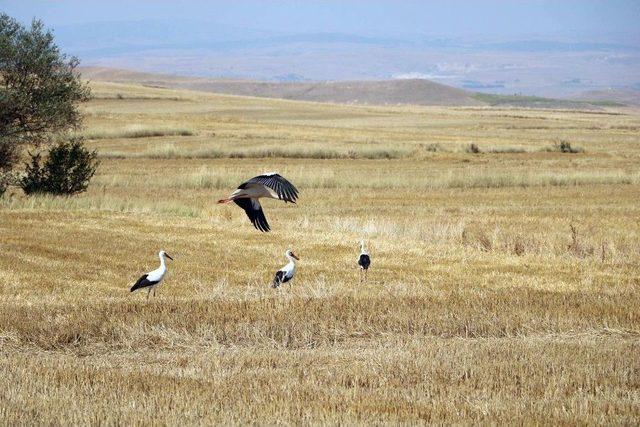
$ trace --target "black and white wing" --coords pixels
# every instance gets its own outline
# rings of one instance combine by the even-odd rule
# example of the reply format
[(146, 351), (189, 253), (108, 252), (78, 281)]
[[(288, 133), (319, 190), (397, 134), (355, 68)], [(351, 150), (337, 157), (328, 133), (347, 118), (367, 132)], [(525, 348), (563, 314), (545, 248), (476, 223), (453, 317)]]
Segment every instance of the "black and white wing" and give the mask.
[(286, 274), (284, 271), (280, 270), (276, 272), (272, 285), (273, 288), (276, 288), (283, 283), (287, 281), (286, 278)]
[(293, 276), (290, 272), (284, 270), (280, 270), (276, 272), (274, 279), (272, 283), (272, 287), (277, 288), (278, 286), (291, 280)]
[(254, 177), (242, 184), (243, 185), (254, 183), (263, 185), (275, 191), (281, 201), (295, 203), (298, 197), (298, 190), (292, 183), (277, 173), (268, 173)]
[(149, 280), (148, 275), (149, 274), (143, 274), (132, 287), (129, 292), (132, 292), (138, 289), (139, 289), (154, 285), (158, 283), (158, 281)]
[(270, 228), (258, 199), (239, 198), (233, 201), (245, 211), (250, 220), (256, 229), (265, 232), (269, 232)]

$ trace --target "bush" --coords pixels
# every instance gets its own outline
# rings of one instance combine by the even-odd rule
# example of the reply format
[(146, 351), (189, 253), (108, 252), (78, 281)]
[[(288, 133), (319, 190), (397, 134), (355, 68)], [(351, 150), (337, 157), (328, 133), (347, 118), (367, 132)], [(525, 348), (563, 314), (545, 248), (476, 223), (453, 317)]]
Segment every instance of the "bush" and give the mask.
[(468, 153), (476, 154), (480, 153), (480, 149), (477, 144), (473, 143), (471, 143), (466, 147), (465, 151)]
[(20, 181), (20, 185), (26, 194), (39, 193), (48, 193), (60, 195), (72, 195), (85, 191), (98, 166), (97, 151), (88, 151), (80, 138), (74, 138), (68, 141), (61, 141), (51, 149), (45, 163), (41, 165), (41, 153), (30, 154), (31, 163), (26, 166), (25, 175)]
[(443, 152), (446, 150), (438, 143), (429, 143), (431, 144), (426, 144), (422, 146), (426, 152)]
[(24, 147), (37, 147), (47, 146), (60, 135), (78, 128), (83, 118), (77, 105), (89, 99), (90, 91), (87, 83), (82, 81), (76, 69), (79, 63), (77, 59), (61, 53), (54, 41), (53, 33), (45, 28), (41, 21), (35, 20), (27, 27), (4, 13), (0, 13), (0, 196), (9, 184), (14, 185), (14, 175), (12, 171), (20, 161)]
[(0, 171), (7, 172), (11, 170), (19, 158), (19, 147), (8, 137), (0, 137)]
[(13, 182), (13, 175), (11, 171), (18, 158), (19, 151), (17, 146), (9, 141), (10, 139), (0, 137), (0, 197), (4, 195), (8, 187)]
[(580, 147), (572, 147), (570, 143), (567, 141), (562, 140), (562, 141), (556, 143), (556, 150), (562, 153), (579, 153), (583, 151)]
[(12, 176), (10, 173), (4, 172), (0, 172), (0, 197), (3, 196), (6, 191), (8, 187), (12, 182)]

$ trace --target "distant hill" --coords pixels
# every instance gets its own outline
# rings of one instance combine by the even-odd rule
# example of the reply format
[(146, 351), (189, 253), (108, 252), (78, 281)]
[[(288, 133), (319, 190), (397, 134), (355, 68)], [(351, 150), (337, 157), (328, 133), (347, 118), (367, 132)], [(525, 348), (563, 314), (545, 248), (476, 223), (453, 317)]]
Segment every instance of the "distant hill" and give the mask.
[(193, 77), (183, 77), (96, 67), (88, 67), (81, 69), (83, 77), (92, 80), (116, 82), (132, 82), (146, 85), (195, 90), (226, 94), (308, 101), (352, 104), (387, 105), (407, 104), (416, 105), (451, 106), (484, 105), (482, 101), (477, 100), (471, 92), (422, 79), (338, 82), (268, 82), (245, 80), (212, 79)]
[(617, 103), (640, 106), (640, 89), (630, 88), (621, 88), (585, 91), (577, 95), (575, 99), (583, 101), (601, 103)]
[(464, 106), (490, 106), (536, 108), (595, 109), (603, 107), (623, 105), (594, 97), (591, 101), (583, 100), (570, 100), (514, 95), (497, 95), (473, 92), (422, 79), (403, 79), (372, 81), (306, 82), (302, 81), (278, 82), (220, 79), (166, 75), (100, 67), (85, 67), (80, 70), (84, 78), (91, 80), (124, 83), (134, 83), (146, 86), (193, 90), (233, 95), (348, 104), (379, 105)]

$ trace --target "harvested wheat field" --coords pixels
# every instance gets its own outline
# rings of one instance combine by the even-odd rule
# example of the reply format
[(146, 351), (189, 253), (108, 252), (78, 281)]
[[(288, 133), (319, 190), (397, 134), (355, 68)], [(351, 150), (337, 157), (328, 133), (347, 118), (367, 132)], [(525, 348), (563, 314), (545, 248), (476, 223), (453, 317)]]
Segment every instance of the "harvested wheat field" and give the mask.
[[(100, 153), (101, 165), (87, 193), (71, 198), (27, 197), (17, 193), (0, 201), (0, 424), (74, 424), (347, 423), (429, 423), (638, 424), (640, 416), (640, 111), (624, 108), (587, 111), (420, 107), (357, 107), (226, 96), (121, 84), (93, 83), (95, 99), (84, 106), (86, 128), (80, 131)], [(238, 207), (215, 204), (245, 179), (277, 169), (301, 190), (297, 206), (268, 200), (263, 205), (273, 231), (258, 233)], [(155, 299), (128, 290), (141, 273), (155, 268), (160, 248), (175, 257)], [(295, 279), (276, 291), (268, 285), (290, 247), (301, 257)], [(366, 239), (373, 259), (367, 283), (360, 283), (356, 262), (361, 238)]]

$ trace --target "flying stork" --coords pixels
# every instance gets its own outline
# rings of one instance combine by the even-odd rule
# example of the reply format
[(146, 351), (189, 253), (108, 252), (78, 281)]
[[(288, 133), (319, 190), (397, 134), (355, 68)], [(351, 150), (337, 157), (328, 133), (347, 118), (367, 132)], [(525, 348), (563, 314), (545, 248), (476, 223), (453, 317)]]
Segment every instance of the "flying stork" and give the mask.
[(286, 265), (276, 272), (275, 276), (272, 283), (272, 287), (275, 288), (279, 287), (282, 283), (286, 283), (292, 279), (295, 273), (296, 266), (295, 264), (295, 260), (299, 260), (299, 257), (290, 250), (285, 251), (285, 256), (289, 261)]
[(130, 292), (133, 292), (139, 289), (148, 288), (147, 300), (152, 291), (155, 298), (155, 290), (156, 286), (160, 284), (164, 277), (167, 271), (167, 268), (165, 262), (165, 256), (173, 261), (173, 258), (163, 250), (158, 253), (160, 261), (160, 266), (156, 269), (141, 276), (133, 286), (131, 287)]
[(270, 228), (262, 209), (259, 198), (271, 198), (288, 202), (295, 203), (298, 196), (298, 189), (286, 179), (277, 173), (273, 172), (254, 177), (243, 183), (227, 198), (219, 200), (218, 203), (223, 204), (233, 202), (243, 209), (256, 229), (265, 232), (269, 232)]

